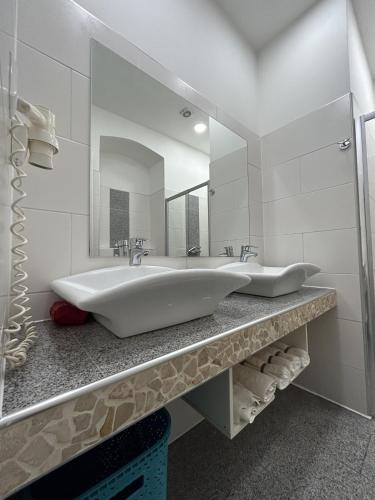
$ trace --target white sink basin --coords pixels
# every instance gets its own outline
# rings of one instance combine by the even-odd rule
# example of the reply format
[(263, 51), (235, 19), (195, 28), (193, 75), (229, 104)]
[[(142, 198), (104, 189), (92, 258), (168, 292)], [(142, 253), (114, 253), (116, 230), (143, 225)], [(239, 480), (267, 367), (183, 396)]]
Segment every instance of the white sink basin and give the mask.
[(185, 322), (193, 319), (212, 314), (220, 301), (228, 294), (250, 282), (250, 277), (238, 273), (213, 269), (192, 269), (176, 270), (168, 267), (148, 266), (120, 266), (96, 270), (55, 280), (51, 283), (52, 289), (64, 299), (83, 310), (92, 312), (99, 322), (119, 337), (125, 337)]
[(306, 279), (315, 274), (320, 272), (320, 268), (312, 264), (306, 263), (298, 263), (290, 265), (286, 267), (265, 267), (256, 263), (240, 262), (236, 262), (219, 267), (220, 270), (233, 271), (241, 273), (251, 278), (251, 282), (236, 291), (243, 293), (263, 296), (268, 297), (275, 297), (294, 292), (300, 289)]

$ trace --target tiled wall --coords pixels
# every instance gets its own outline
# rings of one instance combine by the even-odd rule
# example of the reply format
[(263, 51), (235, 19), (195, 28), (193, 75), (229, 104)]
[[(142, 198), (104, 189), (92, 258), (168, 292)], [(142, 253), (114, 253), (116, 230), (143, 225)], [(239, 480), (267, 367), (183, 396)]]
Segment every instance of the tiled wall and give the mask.
[[(69, 0), (20, 0), (18, 35), (19, 94), (32, 102), (52, 108), (56, 114), (57, 133), (61, 149), (54, 162), (55, 168), (51, 172), (28, 166), (29, 177), (24, 184), (28, 195), (24, 205), (27, 218), (26, 229), (29, 240), (28, 250), (29, 260), (27, 267), (34, 319), (48, 318), (49, 305), (57, 298), (50, 290), (50, 282), (55, 278), (95, 268), (128, 263), (125, 258), (89, 258), (89, 142), (90, 38), (94, 38), (119, 54), (248, 140), (249, 145), (247, 161), (253, 165), (257, 172), (260, 166), (260, 145), (257, 136), (196, 92), (176, 76), (172, 75), (152, 59)], [(180, 267), (190, 266), (190, 259), (181, 258), (176, 259), (147, 257), (147, 263)], [(0, 20), (0, 48), (7, 47), (12, 41), (5, 14)], [(199, 263), (193, 258), (194, 265), (213, 266), (223, 263), (223, 259), (199, 259)], [(2, 14), (13, 5), (10, 1), (1, 6)]]
[(358, 411), (366, 413), (365, 380), (358, 258), (357, 220), (354, 177), (355, 169), (354, 147), (347, 151), (340, 151), (337, 142), (350, 137), (353, 142), (352, 116), (350, 96), (348, 95), (262, 138), (264, 209), (265, 263), (280, 266), (299, 261), (316, 263), (321, 269), (321, 273), (310, 279), (310, 284), (337, 288), (338, 309), (326, 315), (309, 326), (309, 338), (312, 360), (311, 367), (300, 377), (300, 385)]

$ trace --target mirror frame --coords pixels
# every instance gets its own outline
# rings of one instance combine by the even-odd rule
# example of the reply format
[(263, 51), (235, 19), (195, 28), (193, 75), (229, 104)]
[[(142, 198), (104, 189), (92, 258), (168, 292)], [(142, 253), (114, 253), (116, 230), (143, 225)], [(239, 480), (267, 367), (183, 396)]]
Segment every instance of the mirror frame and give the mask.
[[(91, 111), (93, 90), (92, 60), (94, 47), (98, 44), (113, 52), (127, 62), (143, 72), (148, 76), (165, 86), (170, 91), (186, 100), (193, 106), (199, 109), (243, 139), (246, 143), (247, 155), (247, 174), (249, 179), (249, 164), (260, 169), (260, 140), (257, 135), (206, 98), (183, 80), (147, 55), (143, 53), (143, 61), (139, 61), (140, 50), (121, 36), (122, 41), (127, 43), (126, 50), (120, 51), (94, 38), (90, 38), (90, 144), (92, 144), (92, 115)], [(89, 233), (89, 258), (112, 259), (112, 256), (100, 256), (93, 253), (94, 244), (93, 240), (94, 232), (94, 205), (93, 194), (94, 190), (93, 161), (93, 150), (90, 145), (90, 169)], [(186, 256), (152, 255), (151, 258), (176, 259), (185, 259), (190, 257)], [(204, 259), (220, 257), (217, 254), (199, 257)], [(249, 205), (249, 223), (251, 228), (251, 218)], [(114, 257), (122, 262), (125, 257)], [(250, 144), (254, 149), (254, 155), (250, 148)], [(164, 239), (167, 245), (167, 233)], [(249, 245), (251, 236), (251, 229), (249, 235)], [(210, 212), (209, 215), (208, 213), (210, 228)], [(249, 195), (248, 193), (250, 206), (250, 192)], [(207, 181), (202, 184), (207, 185)]]

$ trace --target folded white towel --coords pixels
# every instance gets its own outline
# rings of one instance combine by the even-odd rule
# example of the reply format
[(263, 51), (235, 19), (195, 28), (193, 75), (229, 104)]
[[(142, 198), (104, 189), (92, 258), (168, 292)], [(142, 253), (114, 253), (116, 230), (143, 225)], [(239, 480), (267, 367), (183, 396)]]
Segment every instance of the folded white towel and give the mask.
[(252, 416), (257, 414), (257, 408), (260, 404), (260, 400), (253, 395), (250, 391), (243, 386), (235, 383), (233, 386), (233, 415), (235, 424), (240, 424), (241, 421), (245, 421), (249, 422)]
[(233, 386), (233, 394), (236, 398), (241, 400), (246, 406), (259, 406), (261, 402), (259, 398), (257, 397), (249, 390), (244, 386), (243, 385), (238, 383), (234, 383)]
[(266, 374), (275, 378), (276, 384), (278, 389), (281, 390), (285, 389), (289, 384), (291, 380), (292, 375), (288, 368), (279, 365), (266, 362), (264, 358), (256, 354), (250, 357), (245, 360), (244, 364), (252, 366), (262, 372)]
[(269, 402), (276, 390), (276, 382), (274, 378), (267, 375), (250, 366), (245, 366), (240, 364), (235, 366), (233, 369), (233, 374), (234, 382), (242, 385), (252, 393), (262, 402)]
[[(269, 362), (271, 363), (280, 364), (287, 367), (293, 374), (298, 371), (301, 367), (301, 360), (296, 357), (292, 358), (280, 350), (272, 346), (268, 346), (262, 350), (267, 354), (272, 357)], [(276, 359), (279, 358), (283, 360), (282, 364)]]
[(302, 367), (304, 368), (310, 364), (310, 357), (307, 351), (301, 348), (298, 348), (285, 343), (280, 341), (276, 341), (273, 345), (288, 354), (294, 355), (300, 358)]

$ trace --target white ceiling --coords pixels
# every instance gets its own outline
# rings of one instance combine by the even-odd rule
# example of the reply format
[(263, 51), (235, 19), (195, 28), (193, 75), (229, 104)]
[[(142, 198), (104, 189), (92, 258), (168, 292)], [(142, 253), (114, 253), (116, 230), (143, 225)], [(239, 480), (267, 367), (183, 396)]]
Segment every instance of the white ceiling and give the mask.
[(362, 38), (369, 64), (373, 77), (375, 77), (375, 0), (353, 0), (353, 6), (357, 19)]
[(224, 11), (237, 29), (247, 40), (255, 51), (259, 50), (284, 30), (307, 10), (320, 0), (214, 0)]
[[(193, 147), (209, 155), (210, 150), (209, 137), (209, 130), (202, 134), (198, 134), (193, 130), (194, 123), (203, 122), (208, 126), (208, 115), (197, 108), (113, 52), (98, 43), (94, 43), (92, 55), (92, 100), (93, 104), (113, 113), (120, 115), (126, 118)], [(191, 118), (184, 118), (179, 112), (187, 106), (192, 113)]]

